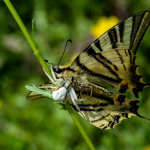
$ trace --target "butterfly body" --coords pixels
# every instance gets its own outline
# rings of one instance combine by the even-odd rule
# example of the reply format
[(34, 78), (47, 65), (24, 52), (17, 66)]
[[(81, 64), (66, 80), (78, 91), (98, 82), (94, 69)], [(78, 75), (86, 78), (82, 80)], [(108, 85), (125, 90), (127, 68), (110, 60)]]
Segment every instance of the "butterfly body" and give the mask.
[[(150, 23), (150, 11), (146, 11), (138, 13), (132, 16), (126, 20), (121, 22), (109, 30), (97, 39), (89, 46), (82, 52), (77, 56), (70, 66), (61, 66), (55, 67), (50, 70), (54, 73), (57, 80), (61, 79), (64, 83), (68, 82), (69, 84), (67, 99), (72, 107), (83, 117), (92, 124), (102, 129), (107, 129), (114, 128), (118, 124), (124, 119), (130, 118), (132, 116), (137, 116), (145, 118), (139, 114), (138, 111), (139, 106), (137, 105), (138, 101), (128, 99), (123, 95), (110, 92), (105, 85), (109, 85), (119, 92), (124, 93), (128, 91), (136, 97), (138, 97), (139, 92), (143, 91), (144, 87), (148, 86), (150, 85), (143, 82), (143, 78), (138, 72), (139, 67), (136, 62), (136, 53), (143, 37)], [(52, 91), (52, 86), (51, 82), (39, 86), (39, 88), (44, 89), (45, 87)], [(42, 97), (42, 95), (37, 95), (31, 92), (28, 96), (28, 99), (33, 99)]]

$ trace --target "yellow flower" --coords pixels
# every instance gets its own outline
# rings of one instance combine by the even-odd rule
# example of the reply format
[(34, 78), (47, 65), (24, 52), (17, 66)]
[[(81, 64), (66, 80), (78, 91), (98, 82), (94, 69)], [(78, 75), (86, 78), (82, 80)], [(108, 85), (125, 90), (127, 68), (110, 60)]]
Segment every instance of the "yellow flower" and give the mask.
[(100, 17), (98, 20), (96, 25), (92, 26), (90, 30), (92, 35), (96, 38), (97, 38), (107, 31), (108, 30), (119, 22), (119, 20), (116, 16), (112, 16), (108, 17), (102, 16), (104, 17)]

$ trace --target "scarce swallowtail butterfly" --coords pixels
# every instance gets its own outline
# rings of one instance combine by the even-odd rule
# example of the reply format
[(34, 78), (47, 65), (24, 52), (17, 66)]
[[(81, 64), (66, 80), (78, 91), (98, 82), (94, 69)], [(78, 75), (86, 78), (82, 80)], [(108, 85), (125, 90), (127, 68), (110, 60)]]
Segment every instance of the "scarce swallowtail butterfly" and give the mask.
[[(137, 98), (139, 92), (143, 91), (143, 88), (150, 85), (143, 82), (143, 78), (138, 72), (139, 67), (136, 62), (136, 56), (135, 56), (141, 41), (150, 23), (150, 11), (144, 11), (134, 15), (127, 19), (119, 23), (113, 27), (97, 39), (89, 46), (82, 52), (77, 56), (70, 66), (63, 66), (51, 67), (51, 71), (53, 74), (54, 81), (49, 76), (50, 81), (38, 87), (39, 89), (43, 89), (47, 88), (51, 92), (53, 92), (53, 96), (54, 100), (59, 101), (68, 100), (70, 104), (81, 116), (92, 124), (99, 128), (103, 129), (107, 129), (114, 128), (118, 124), (124, 119), (130, 118), (132, 116), (137, 116), (145, 118), (138, 113), (139, 106), (136, 104), (140, 101), (129, 99), (127, 99), (124, 95), (113, 93), (108, 90), (105, 85), (107, 84), (109, 85), (121, 93), (128, 91), (132, 94)], [(30, 100), (32, 100), (43, 97), (42, 95), (30, 92), (27, 97)], [(54, 89), (52, 82), (55, 82), (55, 85), (57, 85), (57, 89)]]

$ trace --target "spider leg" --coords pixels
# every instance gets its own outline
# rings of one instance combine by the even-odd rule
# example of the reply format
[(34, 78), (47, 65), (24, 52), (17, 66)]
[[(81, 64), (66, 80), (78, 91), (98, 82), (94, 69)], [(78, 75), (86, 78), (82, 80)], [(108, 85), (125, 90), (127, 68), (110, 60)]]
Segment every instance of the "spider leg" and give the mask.
[(83, 86), (75, 85), (73, 86), (79, 89), (78, 100), (80, 98), (82, 93), (82, 89), (91, 88), (87, 86)]
[(56, 77), (52, 68), (52, 64), (51, 63), (50, 69), (54, 80), (57, 81)]
[(75, 91), (72, 87), (70, 90), (70, 91), (74, 97), (75, 100), (78, 101), (83, 101), (87, 99), (78, 99), (76, 95)]
[(81, 98), (81, 86), (73, 85), (73, 87), (80, 89), (78, 93), (77, 99), (78, 97), (78, 99)]
[(95, 84), (90, 82), (89, 84), (93, 87), (97, 88), (98, 89), (107, 94), (110, 94), (108, 90), (108, 89), (101, 85), (99, 85), (99, 86)]
[(56, 80), (55, 82), (44, 69), (43, 69), (45, 73), (50, 80), (53, 84), (56, 84)]
[(78, 111), (81, 112), (80, 108), (78, 106), (75, 101), (75, 100), (71, 91), (70, 92), (69, 91), (72, 102)]
[(91, 91), (90, 98), (91, 100), (92, 94), (92, 86), (90, 86)]
[(76, 102), (75, 103), (74, 95), (71, 90), (69, 91), (71, 99), (73, 104), (81, 115), (84, 117), (84, 115), (81, 111)]

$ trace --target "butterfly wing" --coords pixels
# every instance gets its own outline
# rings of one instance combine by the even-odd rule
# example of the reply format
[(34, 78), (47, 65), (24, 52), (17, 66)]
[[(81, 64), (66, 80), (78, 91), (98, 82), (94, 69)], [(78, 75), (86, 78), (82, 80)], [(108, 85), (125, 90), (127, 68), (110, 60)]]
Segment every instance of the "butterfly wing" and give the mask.
[(136, 57), (135, 55), (146, 30), (149, 25), (150, 21), (150, 11), (145, 11), (134, 15), (126, 20), (121, 22), (117, 25), (112, 28), (105, 33), (96, 40), (79, 55), (77, 57), (71, 65), (70, 67), (79, 73), (82, 72), (86, 73), (89, 77), (88, 80), (97, 84), (101, 85), (99, 81), (104, 81), (113, 87), (120, 92), (123, 93), (127, 90), (131, 93), (136, 97), (138, 97), (138, 92), (143, 90), (144, 86), (149, 86), (142, 81), (142, 76), (139, 75), (138, 70), (138, 66), (136, 63)]
[(81, 112), (78, 112), (75, 105), (72, 103), (71, 99), (68, 99), (70, 104), (71, 104), (76, 111), (85, 119), (95, 126), (102, 129), (109, 129), (113, 128), (117, 125), (124, 119), (128, 119), (132, 116), (138, 116), (144, 118), (145, 118), (138, 113), (138, 110), (139, 106), (137, 105), (138, 101), (136, 100), (131, 100), (127, 99), (124, 95), (115, 94), (111, 93), (107, 94), (97, 89), (93, 94), (91, 100), (90, 97), (90, 90), (88, 94), (86, 93), (88, 92), (83, 90), (82, 93), (81, 98), (86, 98), (87, 100), (80, 102), (82, 101), (76, 101), (79, 108), (80, 108)]
[[(103, 129), (109, 129), (113, 128), (117, 125), (124, 119), (128, 119), (132, 116), (138, 116), (144, 118), (145, 118), (138, 113), (138, 110), (139, 106), (137, 105), (138, 101), (134, 100), (130, 100), (126, 99), (124, 95), (115, 94), (111, 93), (107, 94), (100, 90), (96, 89), (93, 90), (93, 94), (91, 99), (90, 94), (90, 90), (88, 91), (83, 89), (82, 91), (81, 98), (85, 98), (88, 100), (82, 101), (76, 101), (77, 104), (81, 111), (82, 112), (78, 112), (75, 105), (73, 103), (71, 99), (68, 94), (68, 96), (67, 99), (72, 107), (85, 119), (92, 124), (97, 127)], [(40, 85), (38, 88), (42, 90), (45, 90), (46, 87), (50, 92), (53, 92), (54, 89), (52, 84), (51, 82), (47, 82), (47, 83)], [(31, 92), (27, 95), (27, 99), (29, 100), (33, 100), (45, 97), (40, 94), (36, 94), (36, 93)], [(75, 88), (76, 93), (77, 97), (80, 90), (79, 90)]]
[[(138, 111), (139, 106), (137, 105), (138, 101), (126, 99), (125, 96), (108, 92), (103, 92), (109, 90), (101, 85), (102, 81), (110, 85), (122, 93), (128, 90), (138, 98), (138, 92), (143, 90), (144, 87), (148, 85), (142, 81), (142, 76), (139, 75), (137, 70), (138, 66), (136, 63), (136, 55), (137, 50), (150, 22), (150, 11), (144, 11), (146, 12), (141, 12), (131, 17), (115, 26), (105, 33), (100, 37), (96, 40), (79, 55), (74, 61), (68, 69), (70, 72), (69, 77), (72, 71), (75, 73), (82, 74), (84, 78), (88, 77), (86, 80), (87, 84), (89, 82), (93, 84), (92, 89), (92, 98), (91, 95), (91, 89), (82, 89), (82, 91), (74, 87), (76, 94), (79, 92), (79, 97), (87, 99), (84, 101), (76, 101), (77, 104), (81, 111), (82, 112), (78, 112), (80, 115), (92, 124), (99, 128), (104, 129), (108, 129), (113, 128), (123, 120), (132, 116), (137, 116), (145, 118), (139, 114)], [(31, 91), (27, 97), (30, 101), (31, 100), (43, 97), (42, 95), (36, 94)], [(52, 93), (53, 89), (51, 83), (48, 83), (38, 87), (42, 89), (48, 88)], [(72, 102), (71, 98), (67, 97), (69, 102), (76, 111), (76, 106)], [(63, 76), (64, 75), (68, 76), (67, 73), (63, 72)], [(98, 88), (98, 87), (102, 87), (103, 91)], [(66, 70), (65, 68), (60, 70)]]

